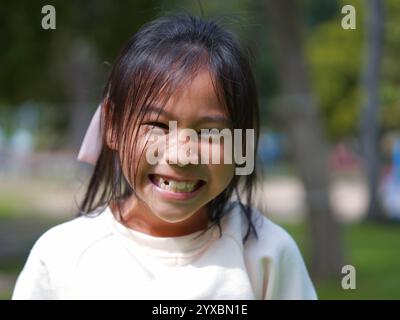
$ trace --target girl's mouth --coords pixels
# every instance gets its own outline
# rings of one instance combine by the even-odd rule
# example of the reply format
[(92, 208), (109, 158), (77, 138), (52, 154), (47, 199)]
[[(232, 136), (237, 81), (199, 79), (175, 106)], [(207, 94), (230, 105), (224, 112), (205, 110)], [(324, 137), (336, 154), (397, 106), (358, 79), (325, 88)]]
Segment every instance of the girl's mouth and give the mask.
[(155, 174), (151, 174), (147, 177), (149, 177), (150, 181), (159, 188), (170, 192), (179, 193), (192, 193), (196, 191), (202, 187), (206, 182), (202, 180), (191, 180), (179, 181), (171, 179), (170, 178)]

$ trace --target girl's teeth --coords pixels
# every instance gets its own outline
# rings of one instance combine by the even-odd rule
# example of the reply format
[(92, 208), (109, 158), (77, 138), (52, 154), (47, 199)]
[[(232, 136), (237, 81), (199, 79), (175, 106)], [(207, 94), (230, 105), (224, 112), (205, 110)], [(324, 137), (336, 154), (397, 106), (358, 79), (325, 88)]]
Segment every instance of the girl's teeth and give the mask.
[(168, 180), (163, 178), (159, 176), (155, 176), (155, 181), (158, 186), (162, 189), (174, 192), (192, 192), (194, 189), (197, 183), (197, 181), (180, 181)]

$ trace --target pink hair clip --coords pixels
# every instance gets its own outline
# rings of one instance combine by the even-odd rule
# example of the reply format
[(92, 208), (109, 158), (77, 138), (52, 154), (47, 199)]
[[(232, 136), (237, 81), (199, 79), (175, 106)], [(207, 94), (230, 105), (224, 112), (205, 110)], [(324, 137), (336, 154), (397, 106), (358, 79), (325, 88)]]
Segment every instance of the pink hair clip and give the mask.
[(80, 161), (95, 165), (100, 155), (101, 150), (102, 146), (102, 128), (100, 128), (101, 108), (102, 105), (100, 104), (97, 109), (92, 119), (84, 137), (77, 159)]

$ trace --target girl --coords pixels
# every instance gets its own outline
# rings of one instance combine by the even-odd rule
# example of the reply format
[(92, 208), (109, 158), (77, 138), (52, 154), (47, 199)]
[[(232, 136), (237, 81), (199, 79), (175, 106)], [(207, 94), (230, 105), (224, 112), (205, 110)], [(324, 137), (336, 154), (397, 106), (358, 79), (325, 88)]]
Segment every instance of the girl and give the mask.
[[(259, 125), (257, 93), (253, 76), (246, 55), (234, 36), (214, 20), (207, 21), (187, 14), (158, 18), (142, 27), (119, 54), (105, 88), (101, 108), (97, 111), (86, 135), (79, 158), (96, 165), (80, 209), (80, 217), (50, 229), (36, 242), (18, 279), (13, 295), (13, 299), (316, 299), (316, 294), (298, 248), (293, 240), (284, 230), (260, 214), (251, 204), (256, 175), (255, 169), (246, 176), (234, 174), (239, 164), (225, 161), (229, 154), (224, 147), (225, 141), (210, 141), (212, 134), (202, 138), (197, 145), (183, 153), (183, 147), (195, 142), (179, 139), (186, 128), (200, 133), (203, 129), (255, 130), (255, 141), (252, 156), (256, 155)], [(169, 121), (177, 121), (178, 143), (162, 147), (157, 152), (159, 163), (150, 164), (147, 157), (152, 137), (170, 134)], [(206, 149), (210, 155), (220, 151), (219, 163), (198, 163), (198, 158)], [(252, 143), (244, 139), (241, 144), (245, 147)], [(182, 161), (189, 156), (190, 162)]]

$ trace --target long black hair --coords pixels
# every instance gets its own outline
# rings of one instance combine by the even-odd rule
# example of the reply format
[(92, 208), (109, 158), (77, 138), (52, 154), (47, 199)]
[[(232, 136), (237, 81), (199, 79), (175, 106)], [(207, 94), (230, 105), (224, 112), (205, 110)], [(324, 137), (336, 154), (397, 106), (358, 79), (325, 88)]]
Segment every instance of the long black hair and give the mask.
[[(156, 100), (166, 102), (177, 89), (192, 79), (200, 69), (206, 67), (212, 76), (214, 88), (220, 101), (226, 108), (234, 129), (255, 129), (255, 138), (253, 159), (256, 159), (259, 133), (259, 113), (257, 89), (249, 61), (249, 51), (244, 49), (231, 31), (223, 27), (220, 19), (214, 18), (208, 20), (185, 13), (160, 17), (144, 25), (129, 41), (119, 54), (114, 64), (103, 94), (102, 114), (101, 119), (103, 130), (103, 144), (101, 152), (80, 207), (80, 215), (90, 214), (97, 208), (107, 206), (110, 201), (127, 198), (134, 193), (137, 169), (129, 166), (128, 179), (122, 172), (120, 159), (135, 159), (134, 148), (110, 148), (106, 142), (108, 131), (119, 145), (130, 146), (136, 143), (137, 128), (145, 116), (148, 107)], [(221, 231), (220, 221), (233, 197), (237, 196), (237, 201), (248, 220), (248, 227), (244, 240), (248, 238), (252, 230), (257, 235), (252, 219), (252, 197), (256, 182), (257, 162), (251, 174), (244, 176), (235, 175), (231, 182), (223, 192), (209, 202), (209, 219), (217, 224)], [(132, 187), (128, 181), (134, 182)]]

